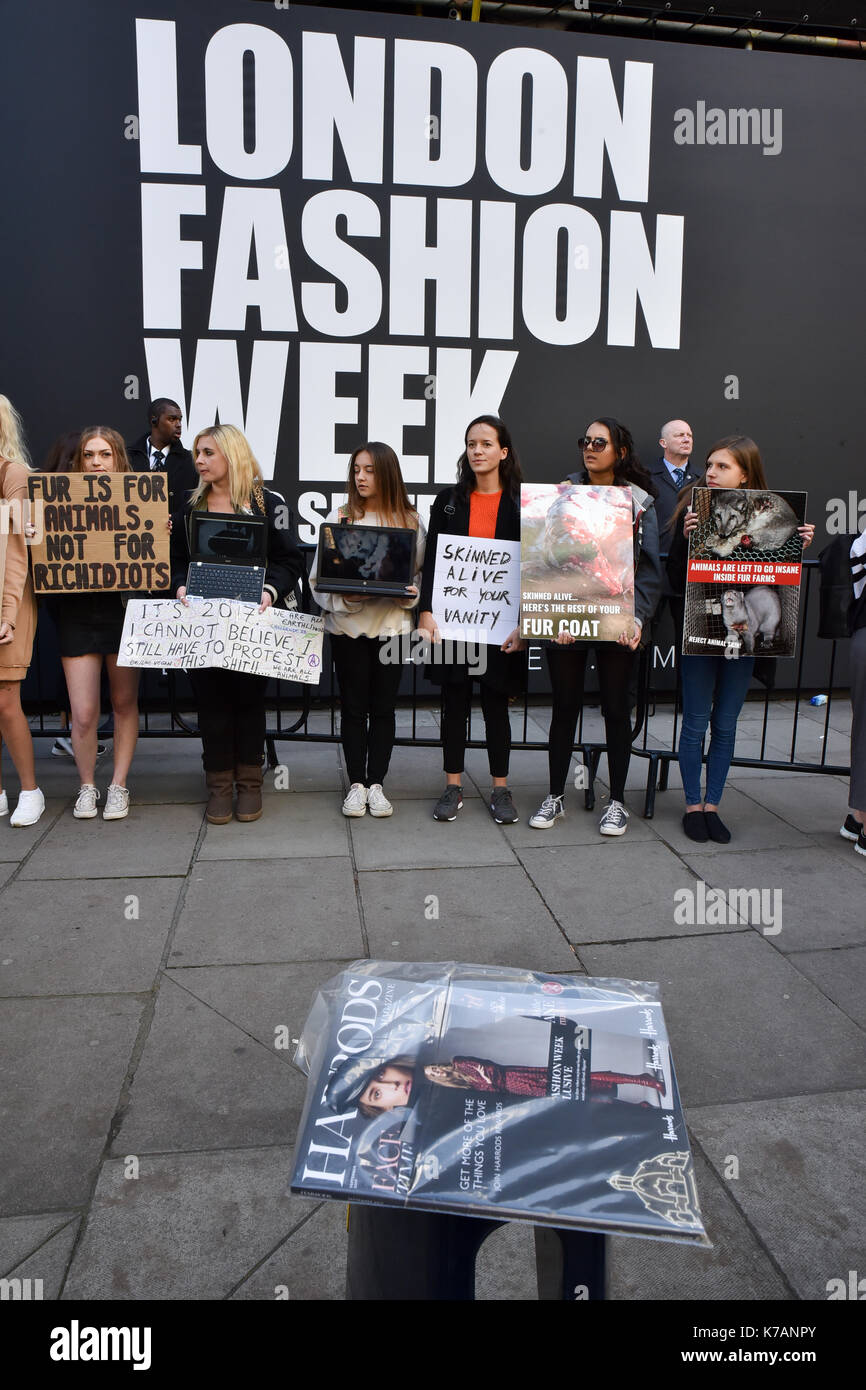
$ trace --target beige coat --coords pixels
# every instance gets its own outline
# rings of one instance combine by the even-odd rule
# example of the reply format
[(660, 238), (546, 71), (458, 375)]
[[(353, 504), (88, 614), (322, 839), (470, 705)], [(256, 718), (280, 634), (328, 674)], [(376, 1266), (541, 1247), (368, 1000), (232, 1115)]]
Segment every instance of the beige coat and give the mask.
[[(28, 548), (19, 524), (5, 538), (5, 564), (0, 580), (0, 621), (12, 623), (14, 630), (12, 643), (0, 645), (0, 681), (23, 681), (30, 663), (36, 626), (36, 605), (28, 563)], [(0, 457), (0, 500), (23, 501), (28, 497), (28, 470), (25, 466)], [(20, 513), (12, 521), (20, 521)]]

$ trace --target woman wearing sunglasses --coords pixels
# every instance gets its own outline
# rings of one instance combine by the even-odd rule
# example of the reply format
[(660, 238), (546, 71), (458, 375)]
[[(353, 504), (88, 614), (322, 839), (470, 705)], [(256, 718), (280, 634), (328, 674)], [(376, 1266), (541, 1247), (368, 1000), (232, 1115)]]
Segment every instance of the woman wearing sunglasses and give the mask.
[[(620, 836), (626, 832), (629, 813), (624, 806), (625, 785), (631, 753), (630, 682), (635, 653), (650, 625), (661, 591), (658, 527), (654, 506), (655, 486), (635, 455), (632, 436), (626, 427), (608, 416), (594, 420), (578, 443), (583, 455), (584, 470), (570, 474), (566, 482), (599, 486), (629, 486), (632, 493), (635, 573), (634, 590), (635, 618), (616, 640), (594, 643), (605, 727), (610, 789), (610, 799), (598, 825), (602, 836)], [(565, 783), (571, 759), (578, 717), (582, 706), (588, 644), (563, 633), (546, 645), (552, 692), (552, 715), (549, 736), (549, 793), (529, 823), (533, 828), (548, 829), (563, 815)]]

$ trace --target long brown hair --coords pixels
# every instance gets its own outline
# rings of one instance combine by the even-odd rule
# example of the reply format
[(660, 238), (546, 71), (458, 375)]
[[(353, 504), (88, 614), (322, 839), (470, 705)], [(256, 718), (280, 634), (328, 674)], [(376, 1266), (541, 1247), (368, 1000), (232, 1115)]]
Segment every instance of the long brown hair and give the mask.
[(82, 430), (77, 449), (70, 465), (70, 472), (85, 472), (83, 457), (84, 448), (94, 437), (103, 437), (111, 447), (114, 457), (114, 471), (118, 473), (130, 472), (131, 470), (123, 438), (118, 432), (110, 427), (100, 426), (93, 426)]
[(669, 520), (666, 530), (670, 536), (674, 535), (685, 510), (691, 506), (694, 487), (705, 487), (707, 470), (711, 456), (720, 450), (724, 449), (731, 453), (740, 467), (746, 474), (746, 479), (739, 487), (748, 490), (764, 490), (768, 487), (758, 446), (752, 438), (741, 434), (736, 434), (724, 437), (713, 444), (707, 452), (703, 477), (697, 483), (687, 485), (679, 492), (677, 505)]
[(377, 493), (374, 509), (382, 519), (383, 524), (402, 528), (417, 529), (419, 522), (418, 512), (411, 504), (402, 475), (399, 460), (394, 450), (388, 445), (380, 441), (368, 441), (357, 448), (351, 455), (348, 478), (348, 509), (350, 520), (362, 521), (365, 513), (365, 503), (355, 484), (354, 467), (361, 452), (367, 452), (373, 462)]

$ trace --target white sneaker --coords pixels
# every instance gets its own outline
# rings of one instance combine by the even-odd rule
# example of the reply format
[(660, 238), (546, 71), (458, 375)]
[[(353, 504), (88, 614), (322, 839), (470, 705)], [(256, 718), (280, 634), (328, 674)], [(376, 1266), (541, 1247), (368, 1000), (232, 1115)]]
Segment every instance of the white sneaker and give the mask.
[(393, 807), (384, 794), (381, 784), (374, 784), (368, 789), (367, 798), (367, 804), (372, 817), (390, 817), (393, 813)]
[(529, 827), (543, 829), (550, 828), (558, 817), (564, 817), (563, 796), (548, 795), (537, 812), (529, 820)]
[(97, 814), (97, 803), (100, 794), (94, 784), (82, 784), (73, 811), (73, 816), (80, 819), (95, 818)]
[(342, 810), (345, 817), (363, 817), (366, 813), (368, 798), (367, 788), (362, 783), (352, 783), (349, 792), (343, 803)]
[(622, 803), (616, 800), (611, 800), (608, 805), (599, 822), (599, 833), (608, 836), (621, 836), (626, 832), (629, 814)]
[(115, 820), (124, 818), (128, 815), (130, 794), (127, 788), (112, 783), (107, 790), (105, 807), (103, 813), (103, 820)]
[(10, 819), (10, 827), (22, 827), (37, 824), (45, 809), (45, 800), (41, 789), (37, 789), (20, 792), (17, 806)]
[(0, 817), (7, 815), (9, 811), (7, 793), (4, 791), (0, 792)]

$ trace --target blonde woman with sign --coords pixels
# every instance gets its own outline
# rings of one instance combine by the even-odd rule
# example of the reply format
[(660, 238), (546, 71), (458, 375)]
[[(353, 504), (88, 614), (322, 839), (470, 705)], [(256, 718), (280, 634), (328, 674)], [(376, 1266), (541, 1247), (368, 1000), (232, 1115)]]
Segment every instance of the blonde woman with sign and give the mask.
[[(195, 511), (265, 518), (267, 548), (264, 589), (258, 611), (283, 602), (301, 575), (304, 561), (288, 527), (288, 511), (278, 494), (264, 488), (261, 469), (244, 434), (232, 424), (219, 424), (197, 433), (192, 452), (200, 483), (185, 506), (173, 519), (171, 551), (171, 590), (181, 602), (187, 603), (187, 577), (191, 557), (190, 518)], [(206, 814), (209, 824), (227, 824), (233, 817), (233, 791), (237, 789), (236, 820), (254, 822), (262, 816), (263, 763), (266, 726), (265, 703), (266, 677), (227, 669), (207, 668), (190, 670), (189, 675), (198, 706), (199, 724), (203, 747), (203, 763), (209, 795)]]
[[(28, 498), (29, 460), (22, 440), (20, 418), (9, 400), (0, 394), (0, 746), (5, 742), (20, 780), (19, 800), (10, 820), (11, 826), (20, 827), (36, 824), (45, 810), (44, 796), (36, 784), (33, 743), (28, 723), (21, 706), (21, 685), (29, 668), (36, 625), (36, 606), (28, 565), (27, 545), (22, 522), (22, 505)], [(0, 817), (8, 814), (7, 794), (0, 789)]]
[[(394, 810), (383, 789), (395, 738), (395, 707), (403, 667), (399, 659), (387, 661), (391, 638), (408, 636), (412, 629), (410, 614), (418, 599), (418, 585), (410, 583), (403, 594), (382, 595), (328, 592), (317, 588), (314, 580), (313, 594), (325, 614), (325, 629), (330, 636), (341, 701), (341, 738), (350, 786), (342, 808), (346, 817), (389, 817)], [(425, 530), (416, 510), (411, 506), (396, 453), (385, 443), (369, 442), (356, 449), (350, 460), (347, 504), (334, 510), (327, 522), (416, 530), (415, 566), (419, 571), (424, 560)], [(321, 540), (314, 567), (314, 575), (319, 579)]]

